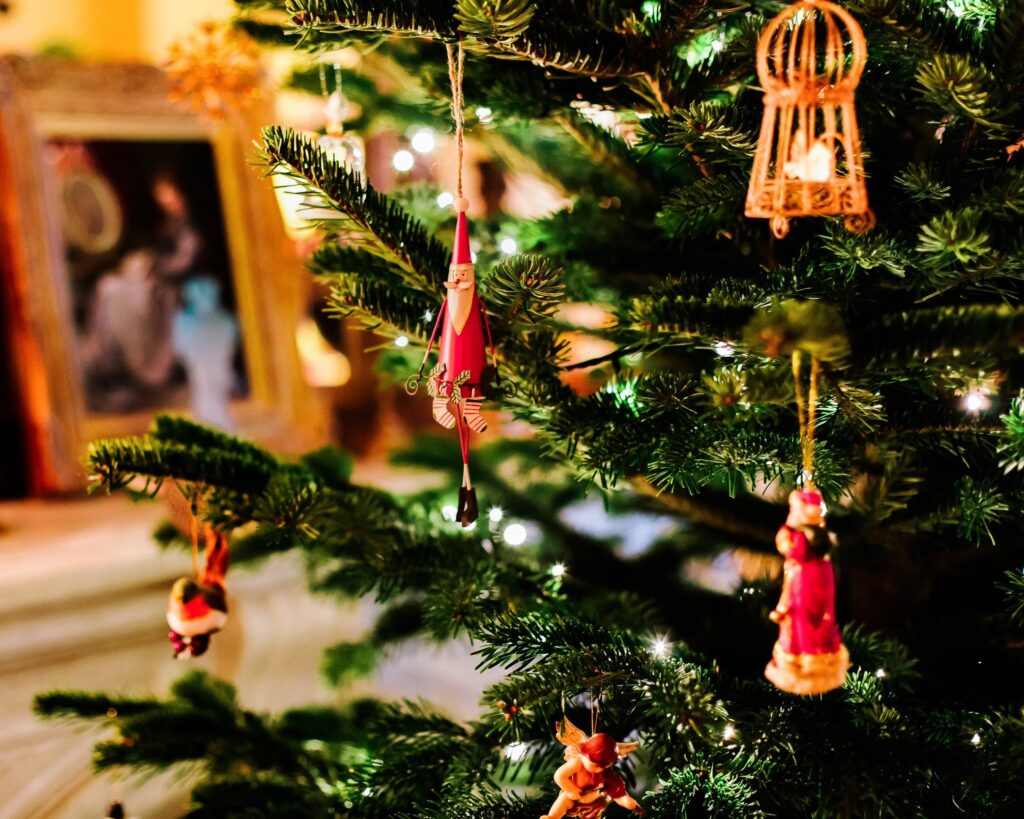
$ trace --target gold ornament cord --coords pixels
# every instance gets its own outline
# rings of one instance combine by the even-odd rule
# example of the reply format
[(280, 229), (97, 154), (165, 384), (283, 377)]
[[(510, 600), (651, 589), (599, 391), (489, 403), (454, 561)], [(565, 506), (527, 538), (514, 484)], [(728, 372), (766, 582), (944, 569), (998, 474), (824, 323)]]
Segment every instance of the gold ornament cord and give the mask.
[(463, 88), (464, 54), (463, 44), (460, 39), (455, 49), (450, 43), (446, 43), (448, 69), (452, 92), (452, 104), (456, 130), (457, 160), (457, 197), (459, 201), (463, 198), (463, 171), (464, 137), (463, 109), (464, 99)]
[(820, 375), (820, 360), (812, 354), (808, 390), (805, 396), (802, 378), (802, 352), (795, 349), (792, 355), (792, 364), (802, 458), (803, 471), (802, 482), (807, 489), (813, 487), (814, 453), (814, 437), (818, 399), (818, 383)]

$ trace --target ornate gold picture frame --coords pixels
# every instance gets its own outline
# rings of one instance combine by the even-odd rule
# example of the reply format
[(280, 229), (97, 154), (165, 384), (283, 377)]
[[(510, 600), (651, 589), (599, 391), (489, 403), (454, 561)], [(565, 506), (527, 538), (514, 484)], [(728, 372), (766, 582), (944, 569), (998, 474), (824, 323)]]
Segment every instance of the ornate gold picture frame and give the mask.
[(53, 145), (130, 145), (136, 154), (194, 145), (211, 155), (214, 179), (206, 181), (219, 197), (226, 285), (241, 339), (238, 369), (245, 381), (230, 409), (240, 433), (290, 451), (321, 441), (324, 415), (303, 379), (295, 345), (295, 328), (305, 313), (308, 283), (283, 229), (272, 190), (252, 164), (253, 146), (260, 124), (273, 119), (265, 103), (212, 123), (169, 101), (166, 76), (157, 66), (124, 64), (90, 64), (50, 57), (0, 59), (0, 224), (5, 238), (0, 248), (0, 276), (9, 315), (3, 317), (11, 342), (30, 472), (28, 484), (33, 495), (82, 487), (86, 444), (95, 438), (143, 432), (158, 408), (188, 410), (179, 404), (164, 407), (124, 404), (124, 411), (98, 410), (87, 394), (85, 358), (69, 259), (68, 237), (90, 249), (103, 248), (119, 230), (110, 191), (100, 175), (78, 166), (59, 180), (54, 169)]

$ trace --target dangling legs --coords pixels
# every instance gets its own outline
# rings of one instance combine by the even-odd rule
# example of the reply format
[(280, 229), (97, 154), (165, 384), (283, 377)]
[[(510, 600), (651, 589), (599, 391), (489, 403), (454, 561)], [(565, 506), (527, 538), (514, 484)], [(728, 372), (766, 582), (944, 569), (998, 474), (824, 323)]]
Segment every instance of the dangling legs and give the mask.
[(564, 794), (560, 794), (543, 819), (562, 819), (566, 812), (575, 805), (575, 801)]
[(483, 398), (469, 398), (464, 400), (464, 420), (468, 427), (473, 431), (479, 433), (486, 431), (487, 427), (487, 423), (480, 413)]
[(464, 527), (470, 526), (478, 517), (478, 506), (475, 491), (471, 483), (468, 462), (470, 427), (462, 421), (461, 414), (457, 416), (459, 436), (464, 468), (462, 484), (459, 491), (459, 500), (456, 518)]

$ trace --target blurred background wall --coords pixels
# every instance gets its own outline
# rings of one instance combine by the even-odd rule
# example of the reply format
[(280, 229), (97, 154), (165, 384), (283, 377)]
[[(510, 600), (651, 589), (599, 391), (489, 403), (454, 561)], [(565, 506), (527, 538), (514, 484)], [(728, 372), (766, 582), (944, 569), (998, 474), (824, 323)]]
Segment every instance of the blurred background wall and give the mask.
[[(377, 393), (363, 350), (372, 344), (357, 327), (337, 330), (352, 369), (346, 394), (302, 382), (294, 340), (297, 326), (317, 300), (302, 272), (301, 250), (285, 235), (271, 190), (251, 166), (251, 143), (260, 125), (280, 118), (283, 108), (274, 108), (274, 65), (267, 65), (268, 93), (248, 119), (232, 123), (232, 134), (171, 103), (162, 89), (128, 112), (117, 97), (159, 80), (170, 45), (193, 32), (201, 21), (230, 16), (231, 0), (76, 0), (0, 0), (0, 155), (6, 163), (0, 177), (0, 309), (4, 318), (0, 352), (0, 431), (6, 466), (24, 461), (30, 475), (11, 472), (0, 486), (0, 685), (0, 795), (0, 819), (91, 819), (104, 816), (112, 799), (123, 799), (130, 817), (178, 817), (186, 810), (188, 782), (177, 775), (127, 782), (92, 775), (89, 750), (98, 737), (37, 721), (30, 712), (32, 695), (53, 688), (116, 689), (139, 694), (163, 692), (184, 667), (172, 659), (163, 612), (169, 586), (190, 566), (187, 554), (158, 551), (149, 535), (169, 511), (164, 501), (137, 506), (123, 497), (87, 497), (83, 443), (105, 429), (123, 435), (128, 421), (88, 414), (70, 361), (82, 353), (70, 328), (69, 261), (61, 245), (47, 151), (57, 139), (63, 161), (91, 139), (110, 139), (105, 118), (109, 116), (116, 139), (206, 140), (238, 167), (219, 180), (225, 224), (259, 236), (259, 245), (233, 249), (232, 259), (248, 253), (274, 275), (254, 281), (256, 325), (276, 333), (258, 341), (266, 379), (292, 375), (291, 392), (269, 392), (259, 407), (241, 407), (237, 419), (242, 433), (282, 452), (347, 438), (364, 446), (356, 479), (401, 487), (372, 444), (382, 424), (366, 425), (389, 401)], [(338, 692), (318, 679), (319, 652), (327, 644), (357, 637), (370, 620), (371, 607), (312, 598), (306, 591), (301, 565), (285, 557), (256, 569), (232, 573), (232, 622), (201, 666), (238, 684), (246, 707), (276, 711), (295, 703), (353, 697), (371, 687), (386, 697), (419, 696), (448, 703), (453, 715), (474, 715), (480, 683), (466, 651), (412, 646), (360, 687)], [(61, 440), (63, 473), (38, 479), (41, 439)], [(376, 166), (370, 145), (370, 173), (386, 188), (395, 144), (385, 136)], [(129, 424), (146, 425), (150, 412), (133, 415)], [(242, 315), (243, 343), (256, 343), (249, 331)], [(56, 336), (66, 339), (62, 350), (52, 347)], [(322, 103), (304, 107), (318, 117)]]
[(193, 29), (198, 21), (214, 18), (225, 18), (233, 12), (231, 0), (91, 0), (53, 0), (44, 5), (30, 0), (4, 0), (7, 11), (0, 16), (0, 53), (26, 53), (65, 45), (83, 57), (92, 60), (135, 61), (159, 61), (165, 59), (169, 45)]

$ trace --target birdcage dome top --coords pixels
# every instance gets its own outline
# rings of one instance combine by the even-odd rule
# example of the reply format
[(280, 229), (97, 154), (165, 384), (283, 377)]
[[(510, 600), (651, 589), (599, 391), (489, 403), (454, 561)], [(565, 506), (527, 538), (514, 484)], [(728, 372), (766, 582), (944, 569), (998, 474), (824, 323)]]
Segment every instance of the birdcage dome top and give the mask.
[(866, 59), (866, 44), (862, 29), (853, 16), (840, 6), (828, 0), (797, 0), (770, 21), (760, 39), (757, 55), (757, 67), (759, 78), (766, 92), (809, 89), (830, 90), (836, 93), (851, 92), (860, 80)]

